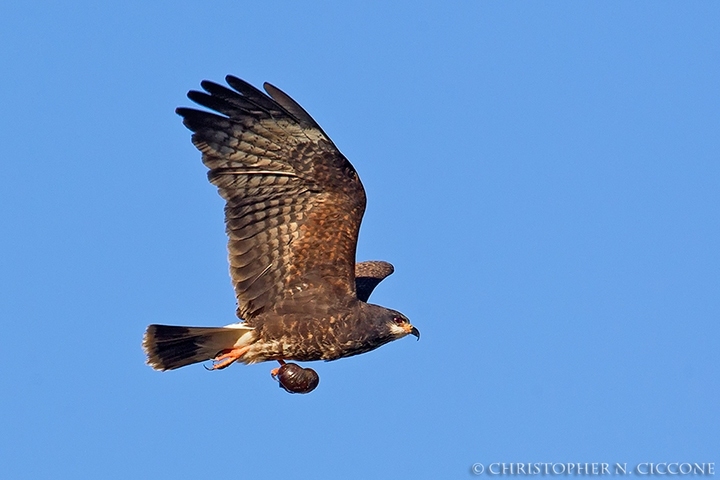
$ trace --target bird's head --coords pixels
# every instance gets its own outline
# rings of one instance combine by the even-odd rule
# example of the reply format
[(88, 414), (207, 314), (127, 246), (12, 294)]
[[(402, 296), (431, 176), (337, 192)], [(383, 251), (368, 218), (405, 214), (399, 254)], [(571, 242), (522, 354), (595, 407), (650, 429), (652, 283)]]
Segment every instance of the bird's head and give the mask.
[(363, 312), (360, 315), (361, 321), (367, 329), (360, 329), (364, 331), (364, 337), (371, 347), (365, 351), (371, 350), (389, 342), (405, 337), (409, 334), (415, 336), (419, 340), (420, 334), (419, 330), (411, 324), (408, 318), (400, 312), (376, 305), (360, 302), (360, 306)]
[(345, 356), (368, 352), (383, 345), (409, 335), (415, 335), (419, 341), (420, 333), (402, 313), (376, 305), (363, 302), (357, 302), (360, 309), (355, 328), (352, 328), (354, 336), (350, 343), (357, 343), (352, 353)]
[(387, 324), (392, 335), (396, 338), (401, 338), (409, 334), (414, 335), (419, 341), (420, 335), (419, 330), (410, 323), (409, 319), (399, 312), (391, 310), (389, 311), (392, 315), (390, 320)]

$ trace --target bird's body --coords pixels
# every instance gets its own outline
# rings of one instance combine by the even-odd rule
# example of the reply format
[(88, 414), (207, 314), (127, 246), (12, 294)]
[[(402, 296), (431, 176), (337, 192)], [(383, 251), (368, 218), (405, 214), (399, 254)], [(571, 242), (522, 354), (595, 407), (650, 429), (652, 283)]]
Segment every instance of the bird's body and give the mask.
[(225, 214), (231, 277), (238, 302), (237, 315), (243, 322), (222, 328), (149, 326), (144, 343), (150, 366), (163, 370), (211, 359), (222, 361), (215, 368), (223, 368), (234, 362), (253, 363), (270, 360), (332, 360), (369, 351), (397, 338), (417, 331), (401, 313), (366, 303), (372, 289), (393, 270), (386, 262), (355, 263), (357, 237), (366, 202), (365, 192), (356, 171), (312, 118), (288, 96), (273, 86), (265, 84), (269, 97), (240, 79), (228, 76), (227, 81), (234, 90), (206, 81), (201, 83), (206, 92), (190, 91), (190, 99), (219, 113), (183, 108), (177, 110), (193, 134), (193, 143), (203, 154), (203, 163), (209, 168), (208, 177), (226, 201)]
[(258, 322), (261, 326), (256, 328), (257, 336), (263, 341), (253, 343), (250, 349), (244, 357), (250, 364), (260, 361), (281, 359), (299, 361), (334, 360), (370, 351), (394, 339), (393, 335), (384, 335), (381, 323), (374, 320), (384, 313), (378, 310), (384, 308), (355, 300), (348, 308), (339, 309), (339, 313), (325, 312), (319, 316), (318, 312), (306, 313), (290, 313), (278, 316), (274, 315), (269, 319), (258, 318)]

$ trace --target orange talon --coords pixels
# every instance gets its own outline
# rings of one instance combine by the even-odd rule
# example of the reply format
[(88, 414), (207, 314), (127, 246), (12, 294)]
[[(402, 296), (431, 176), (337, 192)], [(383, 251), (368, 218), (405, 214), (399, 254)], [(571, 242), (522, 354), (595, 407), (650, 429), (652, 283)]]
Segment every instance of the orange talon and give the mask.
[(276, 360), (279, 362), (280, 366), (280, 367), (272, 369), (271, 372), (270, 371), (272, 377), (276, 377), (280, 369), (284, 364), (285, 366), (285, 361), (281, 359)]
[(214, 364), (210, 370), (218, 370), (226, 368), (236, 361), (240, 360), (245, 353), (249, 350), (250, 346), (244, 346), (244, 347), (225, 350), (222, 351), (221, 354), (214, 358), (214, 362), (220, 362)]

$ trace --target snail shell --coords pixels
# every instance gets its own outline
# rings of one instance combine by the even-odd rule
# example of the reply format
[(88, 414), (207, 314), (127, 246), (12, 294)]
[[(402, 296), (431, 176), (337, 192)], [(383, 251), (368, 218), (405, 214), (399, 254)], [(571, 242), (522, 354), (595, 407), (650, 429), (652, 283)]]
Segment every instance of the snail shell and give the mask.
[(305, 368), (293, 363), (286, 363), (280, 367), (276, 375), (280, 387), (290, 393), (300, 393), (305, 394), (310, 392), (318, 386), (319, 382), (319, 376), (313, 369)]

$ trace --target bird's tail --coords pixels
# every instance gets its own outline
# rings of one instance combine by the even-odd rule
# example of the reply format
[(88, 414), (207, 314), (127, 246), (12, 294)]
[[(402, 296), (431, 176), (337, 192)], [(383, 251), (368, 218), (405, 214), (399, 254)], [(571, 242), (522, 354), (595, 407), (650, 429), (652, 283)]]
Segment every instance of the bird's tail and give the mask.
[(225, 327), (193, 327), (158, 325), (149, 325), (145, 333), (142, 346), (147, 356), (147, 364), (153, 368), (162, 371), (175, 369), (195, 363), (209, 360), (215, 358), (221, 351), (251, 344), (254, 340), (253, 328), (238, 324)]

